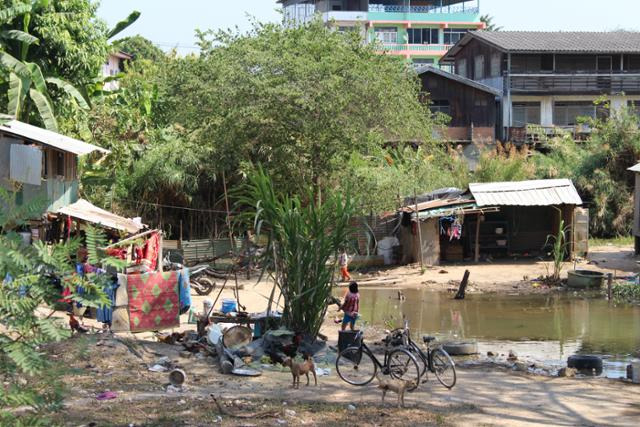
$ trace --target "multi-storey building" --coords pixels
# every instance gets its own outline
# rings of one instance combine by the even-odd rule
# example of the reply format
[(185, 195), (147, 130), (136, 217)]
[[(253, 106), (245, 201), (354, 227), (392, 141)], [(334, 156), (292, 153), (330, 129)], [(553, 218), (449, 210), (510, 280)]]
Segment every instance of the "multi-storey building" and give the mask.
[(554, 133), (559, 128), (566, 128), (580, 134), (587, 134), (590, 129), (580, 124), (582, 117), (604, 117), (623, 106), (640, 107), (640, 32), (501, 32), (475, 31), (464, 36), (441, 60), (453, 66), (457, 75), (500, 90), (502, 104), (499, 138), (517, 140), (531, 137), (526, 129), (534, 129), (537, 133), (541, 127), (548, 133)]
[(440, 58), (469, 31), (484, 28), (479, 12), (480, 0), (279, 0), (283, 5), (285, 22), (304, 23), (318, 16), (327, 23), (333, 22), (340, 30), (355, 29), (361, 31), (368, 42), (377, 41), (382, 52), (403, 57), (419, 65), (439, 65)]

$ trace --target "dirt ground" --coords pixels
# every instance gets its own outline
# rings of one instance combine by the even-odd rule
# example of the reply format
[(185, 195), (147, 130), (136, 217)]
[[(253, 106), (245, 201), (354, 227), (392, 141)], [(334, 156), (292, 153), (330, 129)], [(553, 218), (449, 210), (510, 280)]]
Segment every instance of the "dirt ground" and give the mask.
[[(396, 409), (394, 395), (388, 395), (386, 404), (380, 404), (381, 394), (374, 385), (359, 388), (351, 386), (338, 379), (331, 358), (317, 361), (319, 367), (330, 369), (329, 376), (318, 377), (319, 385), (292, 390), (290, 372), (280, 367), (267, 368), (259, 378), (244, 378), (221, 374), (215, 359), (193, 355), (187, 358), (181, 346), (157, 343), (151, 334), (117, 334), (96, 334), (73, 338), (48, 348), (51, 358), (62, 366), (67, 391), (64, 409), (54, 415), (54, 422), (65, 425), (159, 425), (163, 426), (184, 425), (398, 425), (636, 425), (640, 415), (640, 386), (599, 378), (552, 378), (527, 374), (493, 366), (459, 367), (457, 385), (451, 392), (439, 385), (434, 378), (406, 397), (407, 409)], [(417, 266), (398, 267), (376, 273), (354, 274), (364, 287), (370, 280), (387, 280), (386, 284), (371, 285), (402, 288), (418, 287), (436, 290), (446, 289), (462, 278), (465, 268), (471, 271), (471, 292), (546, 292), (545, 288), (530, 280), (547, 274), (548, 262), (532, 260), (511, 260), (506, 262), (446, 266), (426, 269), (423, 274)], [(587, 268), (626, 276), (638, 270), (632, 247), (593, 247), (589, 259), (577, 264), (578, 268)], [(240, 301), (250, 313), (264, 311), (272, 284), (241, 279)], [(149, 372), (148, 367), (164, 355), (187, 372), (188, 381), (184, 391), (175, 393), (167, 392), (167, 373)], [(276, 411), (263, 418), (240, 419), (220, 413), (210, 396), (211, 392), (220, 397), (228, 412), (246, 414)], [(322, 331), (329, 337), (329, 345), (336, 345), (338, 327), (331, 321), (334, 313), (330, 311)], [(97, 402), (96, 395), (107, 390), (117, 392), (117, 399)], [(192, 305), (200, 312), (204, 297), (194, 296)], [(231, 281), (220, 298), (233, 297)], [(186, 314), (182, 319), (183, 329), (195, 329), (195, 325), (188, 325)], [(207, 298), (216, 299), (217, 289)], [(573, 264), (567, 264), (564, 270), (573, 269)]]
[[(200, 426), (217, 424), (224, 425), (325, 425), (493, 425), (501, 426), (552, 425), (591, 425), (626, 426), (635, 425), (640, 416), (640, 388), (623, 382), (603, 379), (547, 378), (484, 366), (468, 369), (458, 369), (458, 384), (449, 392), (432, 378), (417, 391), (406, 395), (407, 410), (395, 408), (395, 395), (388, 395), (386, 404), (381, 404), (381, 394), (375, 385), (353, 387), (341, 381), (331, 365), (318, 364), (331, 368), (331, 375), (318, 378), (318, 386), (302, 384), (299, 390), (291, 389), (291, 373), (278, 367), (266, 370), (261, 377), (245, 378), (221, 374), (211, 358), (180, 357), (181, 346), (158, 343), (101, 338), (95, 335), (78, 337), (49, 349), (50, 353), (68, 368), (64, 380), (68, 390), (64, 409), (55, 415), (54, 421), (66, 425), (179, 425)], [(184, 391), (176, 393), (166, 392), (167, 374), (148, 371), (148, 366), (161, 355), (168, 356), (187, 372), (188, 381)], [(275, 410), (276, 414), (263, 418), (241, 420), (219, 412), (210, 397), (212, 393), (221, 399), (227, 412), (245, 414)], [(95, 396), (106, 390), (117, 392), (117, 399), (97, 402)]]

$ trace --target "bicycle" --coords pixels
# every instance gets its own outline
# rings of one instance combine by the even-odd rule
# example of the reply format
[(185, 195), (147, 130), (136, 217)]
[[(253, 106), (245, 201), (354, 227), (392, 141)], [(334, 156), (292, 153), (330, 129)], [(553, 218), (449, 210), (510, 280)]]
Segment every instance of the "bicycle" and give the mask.
[(446, 388), (451, 389), (455, 386), (457, 378), (454, 362), (448, 353), (440, 346), (432, 349), (430, 344), (437, 339), (432, 336), (423, 335), (423, 341), (426, 346), (426, 353), (412, 340), (407, 321), (405, 320), (404, 328), (392, 331), (389, 336), (392, 343), (400, 343), (398, 348), (402, 348), (407, 350), (415, 356), (422, 366), (421, 373), (421, 377), (425, 377), (426, 382), (427, 371), (434, 373), (439, 382)]
[(416, 389), (420, 383), (421, 374), (419, 365), (416, 357), (404, 348), (400, 348), (389, 350), (389, 346), (385, 347), (384, 358), (382, 362), (375, 356), (371, 350), (364, 342), (362, 338), (364, 332), (360, 331), (356, 335), (356, 341), (360, 343), (355, 346), (351, 346), (340, 352), (336, 360), (336, 370), (340, 378), (344, 381), (355, 386), (363, 386), (368, 384), (376, 377), (379, 368), (384, 375), (389, 375), (395, 379), (401, 379), (411, 381), (415, 381), (415, 386), (406, 389), (412, 391)]

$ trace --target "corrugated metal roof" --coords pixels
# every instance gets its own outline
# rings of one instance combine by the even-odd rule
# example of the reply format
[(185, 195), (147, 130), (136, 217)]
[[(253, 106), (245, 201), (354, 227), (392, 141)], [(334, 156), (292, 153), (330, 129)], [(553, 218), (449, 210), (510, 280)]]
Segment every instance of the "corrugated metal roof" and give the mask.
[(640, 172), (640, 163), (632, 167), (628, 168), (629, 171), (638, 172)]
[(101, 225), (108, 228), (125, 231), (132, 234), (137, 233), (145, 226), (130, 219), (122, 217), (97, 207), (82, 198), (80, 200), (72, 204), (62, 208), (57, 211), (58, 214), (66, 215), (95, 224)]
[(457, 54), (468, 44), (475, 39), (493, 46), (502, 51), (516, 53), (547, 53), (584, 54), (633, 54), (640, 53), (640, 32), (628, 31), (594, 32), (581, 32), (561, 31), (553, 32), (531, 31), (484, 31), (470, 31), (451, 48), (440, 61), (446, 63), (454, 61)]
[(103, 153), (109, 153), (109, 150), (68, 137), (64, 135), (21, 122), (16, 120), (12, 120), (0, 126), (0, 132), (5, 133), (24, 138), (52, 147), (62, 151), (72, 153), (81, 156), (97, 151)]
[(497, 89), (475, 81), (471, 79), (455, 74), (442, 70), (431, 65), (425, 65), (416, 69), (417, 74), (420, 75), (429, 73), (438, 75), (444, 78), (451, 80), (456, 81), (460, 83), (477, 89), (484, 92), (497, 96), (501, 96), (502, 92)]
[(470, 184), (469, 188), (478, 206), (548, 206), (568, 204), (569, 205), (581, 205), (582, 201), (571, 180), (567, 179), (559, 179), (555, 180), (540, 180), (513, 182), (479, 183)]
[(476, 31), (473, 35), (509, 52), (545, 52), (568, 53), (640, 53), (640, 32), (624, 31), (596, 32), (576, 32), (568, 31), (552, 32), (530, 31)]
[[(446, 207), (470, 203), (472, 200), (465, 198), (457, 198), (455, 199), (438, 199), (420, 203), (419, 202), (417, 206), (417, 210), (420, 212), (427, 210), (444, 207)], [(400, 209), (402, 212), (412, 213), (416, 211), (416, 206), (415, 204), (412, 205), (408, 205)]]

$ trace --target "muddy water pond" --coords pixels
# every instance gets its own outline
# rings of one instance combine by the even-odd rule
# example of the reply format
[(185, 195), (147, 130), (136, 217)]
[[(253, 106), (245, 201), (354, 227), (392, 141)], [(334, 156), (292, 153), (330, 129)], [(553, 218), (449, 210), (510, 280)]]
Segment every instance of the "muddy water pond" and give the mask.
[(403, 290), (406, 300), (399, 302), (397, 290), (385, 289), (361, 289), (361, 315), (364, 322), (389, 328), (401, 326), (403, 313), (409, 319), (414, 335), (429, 334), (437, 336), (441, 340), (477, 340), (480, 355), (485, 354), (489, 351), (499, 354), (506, 354), (512, 349), (520, 358), (554, 368), (565, 366), (567, 358), (574, 354), (600, 354), (604, 360), (604, 375), (611, 378), (626, 376), (626, 365), (640, 350), (640, 306), (610, 306), (606, 299), (568, 294), (526, 295), (471, 294), (463, 301), (455, 301), (452, 294), (421, 290)]

